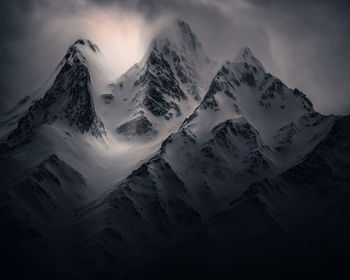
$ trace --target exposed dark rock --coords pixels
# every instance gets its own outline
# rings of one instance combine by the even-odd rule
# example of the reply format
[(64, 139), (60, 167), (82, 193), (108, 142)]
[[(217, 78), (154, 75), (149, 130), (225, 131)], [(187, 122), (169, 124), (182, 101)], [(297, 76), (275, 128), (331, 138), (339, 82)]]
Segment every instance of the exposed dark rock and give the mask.
[(154, 135), (157, 133), (152, 124), (144, 115), (141, 115), (121, 125), (116, 129), (117, 133), (121, 134), (127, 137), (137, 136), (144, 135)]
[(241, 81), (252, 87), (255, 87), (256, 85), (254, 74), (253, 74), (249, 72), (244, 72), (246, 73), (243, 73)]
[(100, 137), (105, 134), (104, 126), (96, 114), (90, 88), (91, 80), (89, 70), (86, 65), (86, 61), (80, 52), (76, 45), (72, 45), (69, 49), (65, 57), (60, 64), (61, 68), (52, 86), (46, 93), (43, 98), (37, 100), (31, 105), (26, 113), (20, 118), (16, 129), (12, 131), (8, 137), (8, 142), (12, 145), (16, 145), (30, 138), (41, 125), (54, 122), (60, 120), (67, 122), (71, 127), (80, 133), (90, 133), (96, 137)]
[(293, 139), (296, 134), (300, 133), (300, 130), (293, 121), (292, 122), (280, 128), (278, 134), (274, 136), (274, 138), (278, 143), (280, 149), (282, 147), (280, 146), (288, 145), (293, 143)]
[(110, 104), (114, 98), (113, 94), (104, 94), (100, 96), (104, 99), (105, 104)]

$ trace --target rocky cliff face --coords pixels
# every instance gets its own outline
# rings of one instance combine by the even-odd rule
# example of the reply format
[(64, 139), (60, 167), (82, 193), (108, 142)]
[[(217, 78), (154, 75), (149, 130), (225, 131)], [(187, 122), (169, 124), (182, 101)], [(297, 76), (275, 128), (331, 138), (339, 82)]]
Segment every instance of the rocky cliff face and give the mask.
[(67, 53), (58, 66), (58, 74), (51, 88), (45, 93), (44, 97), (34, 101), (27, 111), (19, 120), (17, 127), (8, 137), (7, 142), (12, 146), (19, 144), (34, 135), (35, 131), (45, 124), (50, 124), (57, 121), (63, 122), (76, 131), (82, 134), (89, 133), (96, 137), (101, 137), (106, 134), (103, 123), (96, 114), (91, 91), (91, 81), (88, 62), (80, 46), (88, 46), (88, 51), (98, 53), (98, 47), (89, 41), (79, 39), (68, 49)]
[(124, 128), (116, 131), (122, 135), (128, 134), (126, 127), (131, 120), (134, 123), (139, 122), (145, 119), (152, 124), (154, 130), (161, 133), (169, 127), (175, 127), (179, 125), (183, 119), (198, 103), (201, 99), (213, 64), (206, 55), (197, 37), (186, 23), (178, 20), (168, 27), (163, 30), (151, 43), (148, 50), (142, 60), (136, 64), (116, 81), (111, 87), (112, 95), (117, 99), (113, 106), (110, 106), (111, 114), (110, 118), (115, 119), (116, 115), (115, 111), (122, 111), (120, 119), (126, 121), (119, 124)]

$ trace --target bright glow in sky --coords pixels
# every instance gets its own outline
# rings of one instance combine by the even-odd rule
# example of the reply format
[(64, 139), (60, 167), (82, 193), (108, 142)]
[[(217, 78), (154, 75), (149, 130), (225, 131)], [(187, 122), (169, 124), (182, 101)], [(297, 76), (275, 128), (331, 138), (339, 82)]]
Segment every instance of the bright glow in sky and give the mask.
[(92, 19), (84, 18), (86, 30), (90, 35), (86, 35), (99, 46), (103, 55), (106, 57), (115, 76), (121, 75), (123, 73), (133, 64), (139, 61), (145, 52), (150, 39), (145, 36), (148, 32), (143, 28), (144, 24), (143, 20), (138, 17), (118, 17), (112, 18), (112, 16), (105, 13), (97, 13)]
[(137, 0), (109, 1), (90, 0), (30, 1), (9, 1), (4, 1), (4, 24), (1, 48), (3, 56), (0, 71), (2, 79), (0, 85), (0, 111), (9, 109), (23, 97), (41, 87), (44, 82), (49, 79), (60, 60), (65, 54), (69, 46), (78, 38), (88, 38), (98, 45), (111, 68), (114, 78), (122, 74), (130, 67), (141, 59), (151, 39), (161, 25), (171, 17), (183, 19), (188, 22), (201, 41), (209, 57), (220, 62), (232, 60), (241, 46), (249, 46), (267, 70), (280, 78), (290, 87), (296, 87), (304, 91), (313, 102), (317, 110), (323, 113), (348, 114), (350, 109), (349, 89), (350, 71), (345, 71), (348, 65), (349, 47), (347, 1), (336, 5), (326, 1), (307, 1), (302, 5), (297, 5), (292, 1), (199, 0), (193, 1), (176, 0), (166, 1), (141, 1)]
[(55, 29), (58, 33), (56, 34), (68, 33), (70, 36), (63, 36), (71, 40), (66, 42), (68, 47), (76, 38), (84, 38), (89, 39), (98, 45), (105, 59), (105, 62), (110, 69), (113, 77), (115, 78), (125, 72), (135, 63), (141, 60), (142, 56), (144, 55), (155, 31), (154, 26), (150, 26), (150, 23), (146, 24), (143, 18), (136, 14), (129, 13), (126, 15), (115, 10), (111, 11), (107, 11), (102, 9), (93, 9), (95, 10), (84, 11), (78, 18), (77, 16), (65, 19), (59, 18), (51, 22), (50, 29)]

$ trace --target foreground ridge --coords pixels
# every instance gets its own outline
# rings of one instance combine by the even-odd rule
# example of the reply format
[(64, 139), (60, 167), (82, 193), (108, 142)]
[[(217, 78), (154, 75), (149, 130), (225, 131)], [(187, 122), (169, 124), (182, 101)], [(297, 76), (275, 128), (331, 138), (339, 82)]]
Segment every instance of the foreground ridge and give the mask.
[(25, 97), (1, 119), (0, 168), (3, 186), (0, 190), (0, 223), (3, 229), (0, 244), (1, 258), (11, 276), (45, 278), (117, 278), (143, 279), (168, 278), (177, 274), (206, 278), (210, 269), (226, 278), (234, 272), (234, 277), (256, 278), (250, 265), (264, 268), (267, 276), (276, 271), (276, 266), (291, 269), (294, 256), (301, 268), (313, 266), (349, 252), (348, 231), (348, 169), (349, 117), (326, 116), (316, 112), (307, 96), (298, 89), (290, 89), (279, 79), (268, 72), (248, 47), (242, 48), (234, 60), (225, 62), (219, 67), (207, 57), (198, 38), (187, 23), (177, 19), (158, 34), (152, 41), (144, 57), (120, 77), (108, 83), (98, 67), (102, 57), (98, 46), (87, 39), (79, 39), (72, 45), (58, 65), (52, 83), (36, 97)]

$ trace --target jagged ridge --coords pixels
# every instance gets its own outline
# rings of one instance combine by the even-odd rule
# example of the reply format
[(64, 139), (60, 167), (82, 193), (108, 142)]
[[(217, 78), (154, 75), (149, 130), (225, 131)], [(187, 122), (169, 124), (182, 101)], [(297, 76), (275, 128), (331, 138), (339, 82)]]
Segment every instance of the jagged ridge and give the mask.
[(94, 107), (93, 98), (91, 92), (91, 80), (87, 61), (80, 50), (78, 45), (88, 44), (92, 51), (96, 52), (98, 48), (89, 41), (79, 40), (70, 47), (66, 55), (59, 65), (59, 72), (52, 86), (46, 93), (43, 98), (34, 101), (25, 114), (19, 119), (17, 127), (8, 137), (8, 144), (15, 145), (29, 139), (42, 124), (50, 124), (58, 120), (64, 121), (75, 130), (82, 134), (88, 132), (96, 137), (100, 137), (106, 134), (103, 123), (96, 114)]

